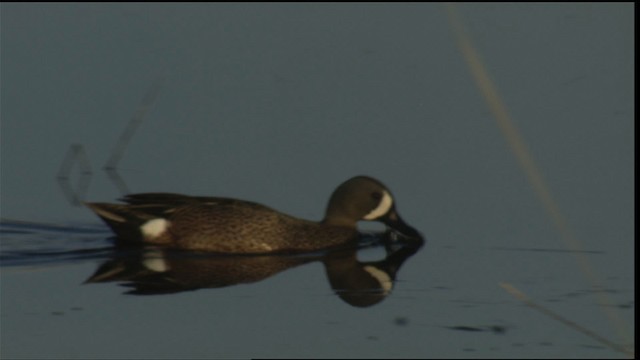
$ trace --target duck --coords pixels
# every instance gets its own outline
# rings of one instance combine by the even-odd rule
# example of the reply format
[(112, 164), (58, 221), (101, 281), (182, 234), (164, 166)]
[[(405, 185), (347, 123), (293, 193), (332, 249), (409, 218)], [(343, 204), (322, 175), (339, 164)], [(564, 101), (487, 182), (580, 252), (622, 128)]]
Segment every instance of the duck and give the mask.
[(84, 204), (110, 227), (119, 241), (129, 244), (155, 244), (180, 249), (232, 254), (301, 253), (355, 245), (359, 232), (357, 226), (358, 221), (374, 221), (382, 223), (392, 232), (408, 238), (421, 239), (422, 235), (401, 218), (396, 209), (396, 203), (389, 189), (379, 181), (371, 177), (361, 175), (350, 178), (339, 185), (330, 196), (324, 218), (317, 222), (288, 215), (261, 204), (249, 201), (222, 197), (193, 196), (171, 193), (149, 193), (129, 194), (119, 200), (125, 204), (89, 202)]

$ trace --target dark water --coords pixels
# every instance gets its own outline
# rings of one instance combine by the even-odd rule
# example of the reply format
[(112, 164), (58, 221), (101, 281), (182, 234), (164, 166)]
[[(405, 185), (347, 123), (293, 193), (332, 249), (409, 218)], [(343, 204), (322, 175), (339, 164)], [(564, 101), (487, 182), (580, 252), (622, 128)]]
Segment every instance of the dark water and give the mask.
[(108, 233), (102, 226), (80, 225), (68, 225), (42, 224), (7, 220), (3, 220), (1, 224), (0, 233), (2, 237), (2, 253), (0, 258), (3, 267), (45, 267), (58, 264), (62, 265), (102, 258), (112, 250), (112, 246), (103, 240)]
[[(3, 352), (9, 357), (48, 357), (56, 354), (67, 357), (205, 357), (316, 356), (357, 356), (380, 357), (401, 356), (510, 357), (527, 352), (540, 356), (593, 357), (622, 356), (607, 346), (523, 305), (492, 284), (486, 282), (487, 271), (480, 277), (464, 272), (439, 274), (433, 271), (448, 262), (463, 263), (465, 255), (478, 260), (489, 257), (494, 261), (507, 261), (519, 252), (519, 263), (544, 259), (570, 263), (572, 255), (562, 250), (509, 248), (464, 250), (428, 244), (422, 248), (394, 243), (385, 245), (371, 237), (363, 239), (356, 260), (344, 251), (333, 257), (323, 253), (289, 256), (225, 256), (183, 252), (163, 253), (162, 249), (116, 248), (108, 231), (101, 225), (75, 225), (59, 226), (3, 220), (2, 228)], [(541, 300), (542, 305), (553, 307), (569, 318), (589, 309), (599, 312), (594, 302), (594, 289), (563, 285), (555, 269), (532, 277), (522, 274), (501, 274), (502, 279), (521, 279)], [(393, 271), (393, 289), (383, 289), (355, 280), (355, 287), (349, 283), (371, 264)], [(607, 290), (620, 313), (632, 315), (634, 304), (633, 293), (622, 288), (625, 279), (609, 279)], [(171, 270), (158, 276), (158, 258)], [(129, 344), (126, 350), (113, 346), (113, 342)], [(601, 251), (592, 251), (593, 256), (607, 256)], [(478, 272), (484, 265), (466, 267)]]
[[(1, 358), (172, 358), (328, 357), (333, 358), (479, 358), (624, 358), (633, 347), (635, 306), (634, 51), (633, 4), (465, 4), (458, 7), (467, 31), (570, 232), (579, 243), (579, 250), (569, 246), (496, 123), (462, 56), (445, 9), (439, 4), (189, 4), (185, 5), (1, 4), (0, 228), (0, 354)], [(377, 177), (392, 190), (401, 217), (429, 239), (421, 249), (368, 241), (355, 253), (276, 258), (232, 259), (199, 254), (115, 248), (110, 232), (80, 201), (112, 201), (126, 193), (161, 191), (252, 200), (304, 219), (321, 220), (330, 193), (344, 180), (359, 174)], [(374, 274), (374, 282), (354, 294), (355, 285)], [(374, 266), (396, 271), (389, 282)], [(505, 290), (505, 283), (525, 295), (524, 300)], [(149, 271), (173, 268), (171, 275)], [(367, 233), (382, 230), (362, 224)]]

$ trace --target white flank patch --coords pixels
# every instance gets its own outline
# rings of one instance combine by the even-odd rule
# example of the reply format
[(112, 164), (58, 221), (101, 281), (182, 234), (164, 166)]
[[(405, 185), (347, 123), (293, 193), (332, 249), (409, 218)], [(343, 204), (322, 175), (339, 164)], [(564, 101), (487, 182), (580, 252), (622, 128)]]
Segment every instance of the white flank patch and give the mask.
[(158, 218), (156, 219), (150, 220), (141, 226), (141, 231), (144, 237), (152, 238), (156, 238), (163, 234), (166, 230), (169, 223), (166, 219)]
[(387, 191), (383, 191), (383, 196), (378, 205), (378, 206), (369, 213), (362, 218), (365, 220), (373, 220), (378, 218), (386, 214), (390, 209), (393, 203), (393, 200), (391, 196)]
[(365, 266), (363, 269), (366, 271), (379, 282), (380, 286), (383, 290), (385, 294), (389, 293), (392, 288), (393, 284), (392, 280), (389, 274), (373, 266)]
[(156, 250), (152, 250), (147, 252), (143, 255), (143, 265), (148, 269), (157, 272), (166, 272), (169, 268), (165, 260), (161, 251)]

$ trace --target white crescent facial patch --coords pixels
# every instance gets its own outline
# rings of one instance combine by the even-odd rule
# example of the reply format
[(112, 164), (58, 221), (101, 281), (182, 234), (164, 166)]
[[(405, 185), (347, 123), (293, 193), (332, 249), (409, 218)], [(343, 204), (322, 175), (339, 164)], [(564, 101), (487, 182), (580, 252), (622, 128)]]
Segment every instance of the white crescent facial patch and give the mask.
[(364, 269), (367, 272), (374, 278), (375, 278), (378, 283), (384, 294), (388, 294), (391, 290), (393, 286), (393, 282), (389, 274), (380, 269), (373, 266), (365, 266)]
[(377, 207), (375, 208), (369, 213), (362, 218), (365, 220), (374, 220), (388, 213), (391, 208), (393, 204), (393, 200), (391, 196), (388, 192), (383, 190), (383, 195)]

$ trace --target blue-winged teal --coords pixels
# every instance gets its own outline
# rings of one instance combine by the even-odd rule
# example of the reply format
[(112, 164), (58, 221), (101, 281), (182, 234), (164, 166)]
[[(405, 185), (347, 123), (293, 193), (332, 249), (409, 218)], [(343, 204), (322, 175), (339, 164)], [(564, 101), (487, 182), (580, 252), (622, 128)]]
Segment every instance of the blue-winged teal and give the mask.
[(110, 226), (117, 236), (123, 240), (166, 245), (183, 249), (202, 250), (226, 253), (306, 252), (345, 245), (357, 239), (357, 222), (361, 220), (379, 221), (396, 231), (408, 237), (417, 238), (421, 235), (399, 217), (390, 191), (380, 181), (364, 176), (356, 176), (341, 184), (333, 193), (329, 201), (324, 219), (318, 223), (293, 217), (256, 203), (228, 198), (200, 197), (166, 193), (148, 193), (127, 195), (121, 200), (127, 204), (87, 203), (90, 208)]

